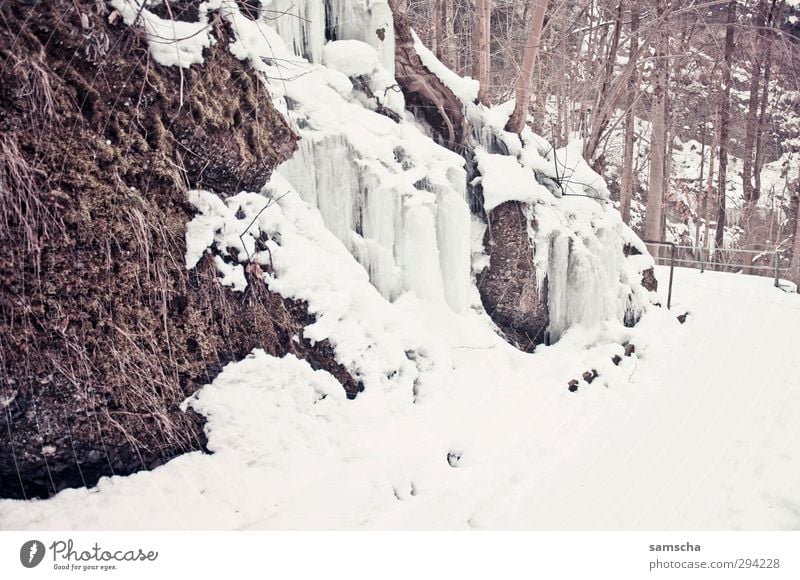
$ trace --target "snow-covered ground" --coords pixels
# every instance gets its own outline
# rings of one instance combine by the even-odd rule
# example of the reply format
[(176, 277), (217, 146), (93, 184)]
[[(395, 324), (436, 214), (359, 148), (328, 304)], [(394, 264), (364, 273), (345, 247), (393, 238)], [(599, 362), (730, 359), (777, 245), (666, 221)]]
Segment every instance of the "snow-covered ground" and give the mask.
[[(651, 307), (637, 327), (625, 330), (615, 322), (593, 331), (573, 327), (557, 344), (528, 355), (515, 350), (494, 335), (482, 315), (434, 309), (406, 294), (390, 307), (407, 322), (403, 332), (425, 335), (431, 350), (411, 355), (419, 371), (415, 394), (397, 389), (369, 389), (351, 402), (331, 377), (290, 356), (280, 360), (258, 351), (230, 366), (189, 403), (208, 417), (210, 456), (192, 452), (150, 472), (105, 479), (94, 489), (67, 490), (46, 501), (0, 501), (0, 529), (336, 528), (725, 529), (800, 529), (800, 338), (800, 296), (772, 288), (770, 279), (678, 269), (676, 273), (672, 311)], [(600, 377), (570, 393), (566, 382), (594, 368)], [(637, 350), (617, 367), (610, 360), (627, 338)], [(683, 326), (674, 317), (690, 312)], [(663, 289), (667, 270), (658, 270)]]

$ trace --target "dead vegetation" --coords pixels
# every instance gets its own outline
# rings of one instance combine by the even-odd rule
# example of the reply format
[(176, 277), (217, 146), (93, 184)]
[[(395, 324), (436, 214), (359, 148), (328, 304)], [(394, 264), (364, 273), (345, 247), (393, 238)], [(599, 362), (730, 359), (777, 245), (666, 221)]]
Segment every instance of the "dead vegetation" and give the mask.
[[(105, 3), (86, 0), (0, 4), (0, 371), (0, 497), (45, 497), (67, 486), (93, 485), (102, 475), (123, 474), (158, 465), (178, 454), (204, 447), (201, 417), (178, 410), (180, 402), (210, 380), (229, 362), (242, 358), (256, 346), (276, 355), (291, 353), (333, 373), (351, 395), (360, 387), (337, 362), (329, 343), (302, 340), (302, 330), (312, 319), (304, 304), (280, 297), (255, 278), (246, 297), (221, 287), (209, 255), (190, 273), (184, 268), (185, 224), (193, 215), (185, 197), (188, 188), (205, 188), (224, 194), (261, 188), (275, 165), (294, 151), (296, 138), (274, 107), (259, 80), (227, 51), (227, 33), (218, 27), (217, 45), (208, 52), (205, 66), (179, 71), (152, 63), (141, 31), (110, 18)], [(198, 2), (184, 1), (171, 8), (196, 9)]]

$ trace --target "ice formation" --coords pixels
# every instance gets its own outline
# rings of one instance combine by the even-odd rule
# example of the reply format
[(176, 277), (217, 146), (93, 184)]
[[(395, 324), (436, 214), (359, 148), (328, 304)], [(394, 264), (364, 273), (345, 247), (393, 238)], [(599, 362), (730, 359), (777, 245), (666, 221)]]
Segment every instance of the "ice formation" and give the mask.
[[(287, 97), (287, 115), (301, 136), (298, 152), (277, 170), (307, 201), (319, 209), (326, 225), (366, 268), (373, 283), (386, 298), (393, 300), (407, 290), (430, 301), (447, 303), (455, 312), (466, 309), (470, 292), (470, 218), (466, 200), (466, 175), (463, 158), (437, 145), (405, 117), (404, 100), (388, 66), (385, 51), (357, 37), (330, 41), (319, 51), (323, 65), (313, 65), (285, 52), (278, 40), (263, 48), (282, 54), (269, 79), (291, 77), (291, 81), (269, 81), (273, 97)], [(361, 3), (333, 3), (335, 9), (349, 17), (337, 19), (337, 38), (358, 27), (353, 25), (359, 17), (362, 27), (390, 14), (381, 12), (382, 3), (372, 3), (366, 12)], [(391, 18), (386, 29), (378, 42), (392, 43)]]
[[(374, 287), (389, 301), (409, 292), (433, 304), (445, 303), (457, 313), (468, 309), (473, 291), (472, 264), (484, 264), (474, 247), (476, 221), (471, 219), (468, 204), (467, 169), (464, 158), (434, 143), (423, 123), (405, 111), (403, 95), (393, 78), (394, 44), (391, 13), (386, 0), (262, 1), (260, 19), (247, 19), (232, 0), (213, 0), (203, 4), (199, 23), (180, 23), (195, 31), (189, 46), (181, 46), (181, 31), (173, 30), (173, 58), (153, 47), (170, 35), (168, 28), (135, 0), (114, 0), (114, 6), (131, 25), (139, 13), (150, 36), (151, 52), (160, 54), (161, 63), (183, 66), (202, 61), (202, 50), (213, 42), (206, 21), (208, 10), (218, 9), (234, 34), (229, 50), (261, 72), (274, 101), (301, 136), (297, 153), (276, 170), (276, 181), (319, 210), (325, 225), (362, 265)], [(551, 341), (576, 324), (592, 325), (609, 318), (624, 321), (638, 317), (648, 299), (640, 284), (642, 270), (653, 264), (642, 247), (642, 255), (626, 258), (621, 251), (624, 244), (638, 245), (635, 237), (608, 202), (606, 183), (582, 160), (578, 141), (557, 150), (527, 128), (520, 136), (503, 130), (514, 103), (489, 108), (476, 104), (477, 82), (449, 71), (417, 39), (416, 48), (425, 65), (445, 82), (463, 102), (465, 114), (474, 129), (471, 145), (477, 175), (486, 212), (507, 200), (525, 201), (537, 227), (530, 229), (538, 282), (548, 281)], [(187, 233), (187, 266), (191, 267), (211, 241), (199, 221)], [(240, 290), (246, 283), (241, 267), (216, 257), (223, 283)], [(219, 203), (195, 193), (193, 201), (201, 212), (200, 221), (221, 211)]]
[(274, 26), (287, 47), (297, 55), (315, 64), (321, 63), (323, 50), (326, 41), (347, 39), (363, 41), (374, 48), (383, 67), (393, 76), (394, 72), (394, 52), (393, 19), (387, 0), (262, 0), (263, 9), (270, 24)]

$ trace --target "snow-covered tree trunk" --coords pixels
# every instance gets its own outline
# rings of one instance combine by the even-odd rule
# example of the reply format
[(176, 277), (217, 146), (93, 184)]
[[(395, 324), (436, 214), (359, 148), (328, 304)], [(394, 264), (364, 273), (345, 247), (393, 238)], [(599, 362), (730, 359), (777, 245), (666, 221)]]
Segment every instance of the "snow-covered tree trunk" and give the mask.
[(449, 88), (435, 75), (425, 67), (416, 51), (414, 40), (408, 20), (408, 0), (388, 0), (392, 10), (395, 35), (395, 76), (405, 95), (408, 107), (416, 112), (430, 124), (439, 142), (450, 149), (460, 152), (466, 142), (467, 130), (462, 104)]

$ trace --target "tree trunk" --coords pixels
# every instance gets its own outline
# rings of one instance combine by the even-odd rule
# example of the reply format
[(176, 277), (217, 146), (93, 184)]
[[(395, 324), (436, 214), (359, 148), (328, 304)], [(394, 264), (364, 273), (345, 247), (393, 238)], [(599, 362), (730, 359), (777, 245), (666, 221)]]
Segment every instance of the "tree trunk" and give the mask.
[(536, 0), (536, 4), (530, 19), (527, 43), (524, 54), (522, 66), (516, 85), (516, 100), (514, 110), (506, 125), (506, 130), (515, 133), (520, 133), (524, 127), (528, 112), (530, 97), (530, 87), (539, 46), (544, 18), (547, 7), (547, 0)]
[(444, 0), (434, 0), (433, 6), (432, 23), (433, 29), (431, 50), (441, 62), (443, 60), (444, 46), (444, 21), (443, 14), (445, 13), (444, 4)]
[(775, 23), (780, 21), (781, 14), (786, 0), (773, 0), (768, 16), (768, 26), (770, 33), (767, 37), (763, 58), (764, 66), (760, 107), (758, 123), (756, 134), (754, 176), (754, 183), (756, 190), (761, 191), (761, 173), (764, 163), (763, 128), (765, 126), (769, 99), (769, 87), (771, 75)]
[[(616, 91), (616, 94), (611, 94), (611, 82), (617, 58), (622, 25), (624, 2), (619, 0), (612, 36), (606, 52), (603, 70), (598, 73), (601, 83), (592, 108), (591, 129), (589, 136), (584, 145), (583, 155), (588, 162), (593, 165), (594, 158), (602, 136), (612, 115), (620, 91)], [(635, 67), (636, 59), (636, 51), (632, 50), (629, 56), (629, 61), (625, 76), (634, 76), (631, 67)], [(617, 86), (622, 87), (621, 82)], [(605, 41), (605, 34), (602, 39)]]
[(717, 221), (715, 236), (715, 243), (717, 247), (722, 247), (724, 239), (724, 229), (726, 221), (727, 162), (729, 134), (730, 112), (731, 68), (734, 45), (734, 29), (736, 18), (737, 0), (731, 0), (728, 6), (726, 24), (723, 71), (723, 86), (720, 109), (720, 132), (719, 155)]
[(793, 207), (793, 212), (795, 225), (794, 232), (794, 240), (791, 252), (789, 258), (790, 278), (794, 280), (795, 284), (800, 288), (800, 264), (797, 262), (800, 261), (800, 195), (795, 195), (790, 204), (790, 211)]
[(447, 86), (424, 66), (416, 51), (407, 14), (407, 0), (389, 0), (393, 15), (395, 34), (395, 53), (396, 79), (404, 93), (408, 107), (426, 120), (433, 130), (435, 138), (439, 143), (452, 150), (461, 153), (467, 138), (467, 128), (463, 112), (463, 105)]
[(490, 0), (476, 0), (473, 36), (473, 76), (480, 84), (478, 100), (484, 104), (488, 104), (490, 75)]
[(745, 203), (750, 205), (757, 199), (758, 195), (753, 186), (753, 160), (756, 136), (758, 127), (759, 111), (759, 93), (761, 85), (761, 61), (763, 57), (761, 53), (763, 46), (763, 34), (762, 30), (766, 22), (767, 0), (758, 0), (758, 7), (753, 24), (755, 31), (751, 49), (751, 72), (749, 92), (748, 109), (746, 117), (746, 130), (743, 157), (743, 195)]
[(717, 109), (714, 126), (714, 135), (710, 153), (710, 158), (707, 179), (706, 189), (703, 201), (704, 235), (704, 247), (709, 248), (709, 237), (710, 209), (709, 201), (713, 199), (713, 181), (715, 161), (715, 157), (719, 144), (720, 131), (719, 122), (719, 109)]
[(701, 142), (700, 163), (696, 204), (697, 212), (696, 218), (694, 243), (695, 247), (700, 247), (700, 225), (701, 207), (703, 195), (703, 182), (705, 159), (706, 142), (707, 122), (707, 113), (701, 129)]
[[(625, 118), (623, 163), (620, 194), (620, 210), (623, 220), (626, 224), (630, 224), (630, 211), (633, 194), (634, 148), (635, 108), (639, 88), (637, 71), (634, 66), (628, 84), (628, 97)], [(638, 51), (638, 31), (640, 14), (638, 0), (633, 0), (630, 9), (630, 22), (631, 40), (629, 52), (629, 58), (633, 58)]]
[[(660, 239), (665, 239), (667, 211), (669, 207), (670, 185), (670, 178), (673, 164), (672, 145), (674, 133), (674, 119), (670, 113), (670, 105), (668, 95), (665, 95), (665, 121), (666, 119), (664, 162), (663, 184), (662, 195), (662, 205), (660, 231)], [(665, 86), (669, 86), (668, 77)]]
[[(666, 94), (667, 42), (663, 29), (658, 34), (653, 76), (652, 108), (651, 115), (652, 129), (650, 151), (650, 168), (648, 184), (648, 192), (644, 234), (645, 238), (649, 240), (661, 240), (661, 221), (663, 198), (663, 184), (666, 137)], [(659, 16), (664, 13), (664, 4), (661, 0), (657, 5), (656, 11)]]
[(763, 138), (763, 129), (765, 125), (769, 96), (769, 85), (771, 73), (772, 59), (771, 43), (767, 43), (764, 56), (763, 89), (761, 92), (761, 98), (759, 115), (756, 133), (755, 154), (755, 160), (753, 170), (753, 177), (755, 190), (760, 192), (761, 188), (761, 173), (764, 163)]

